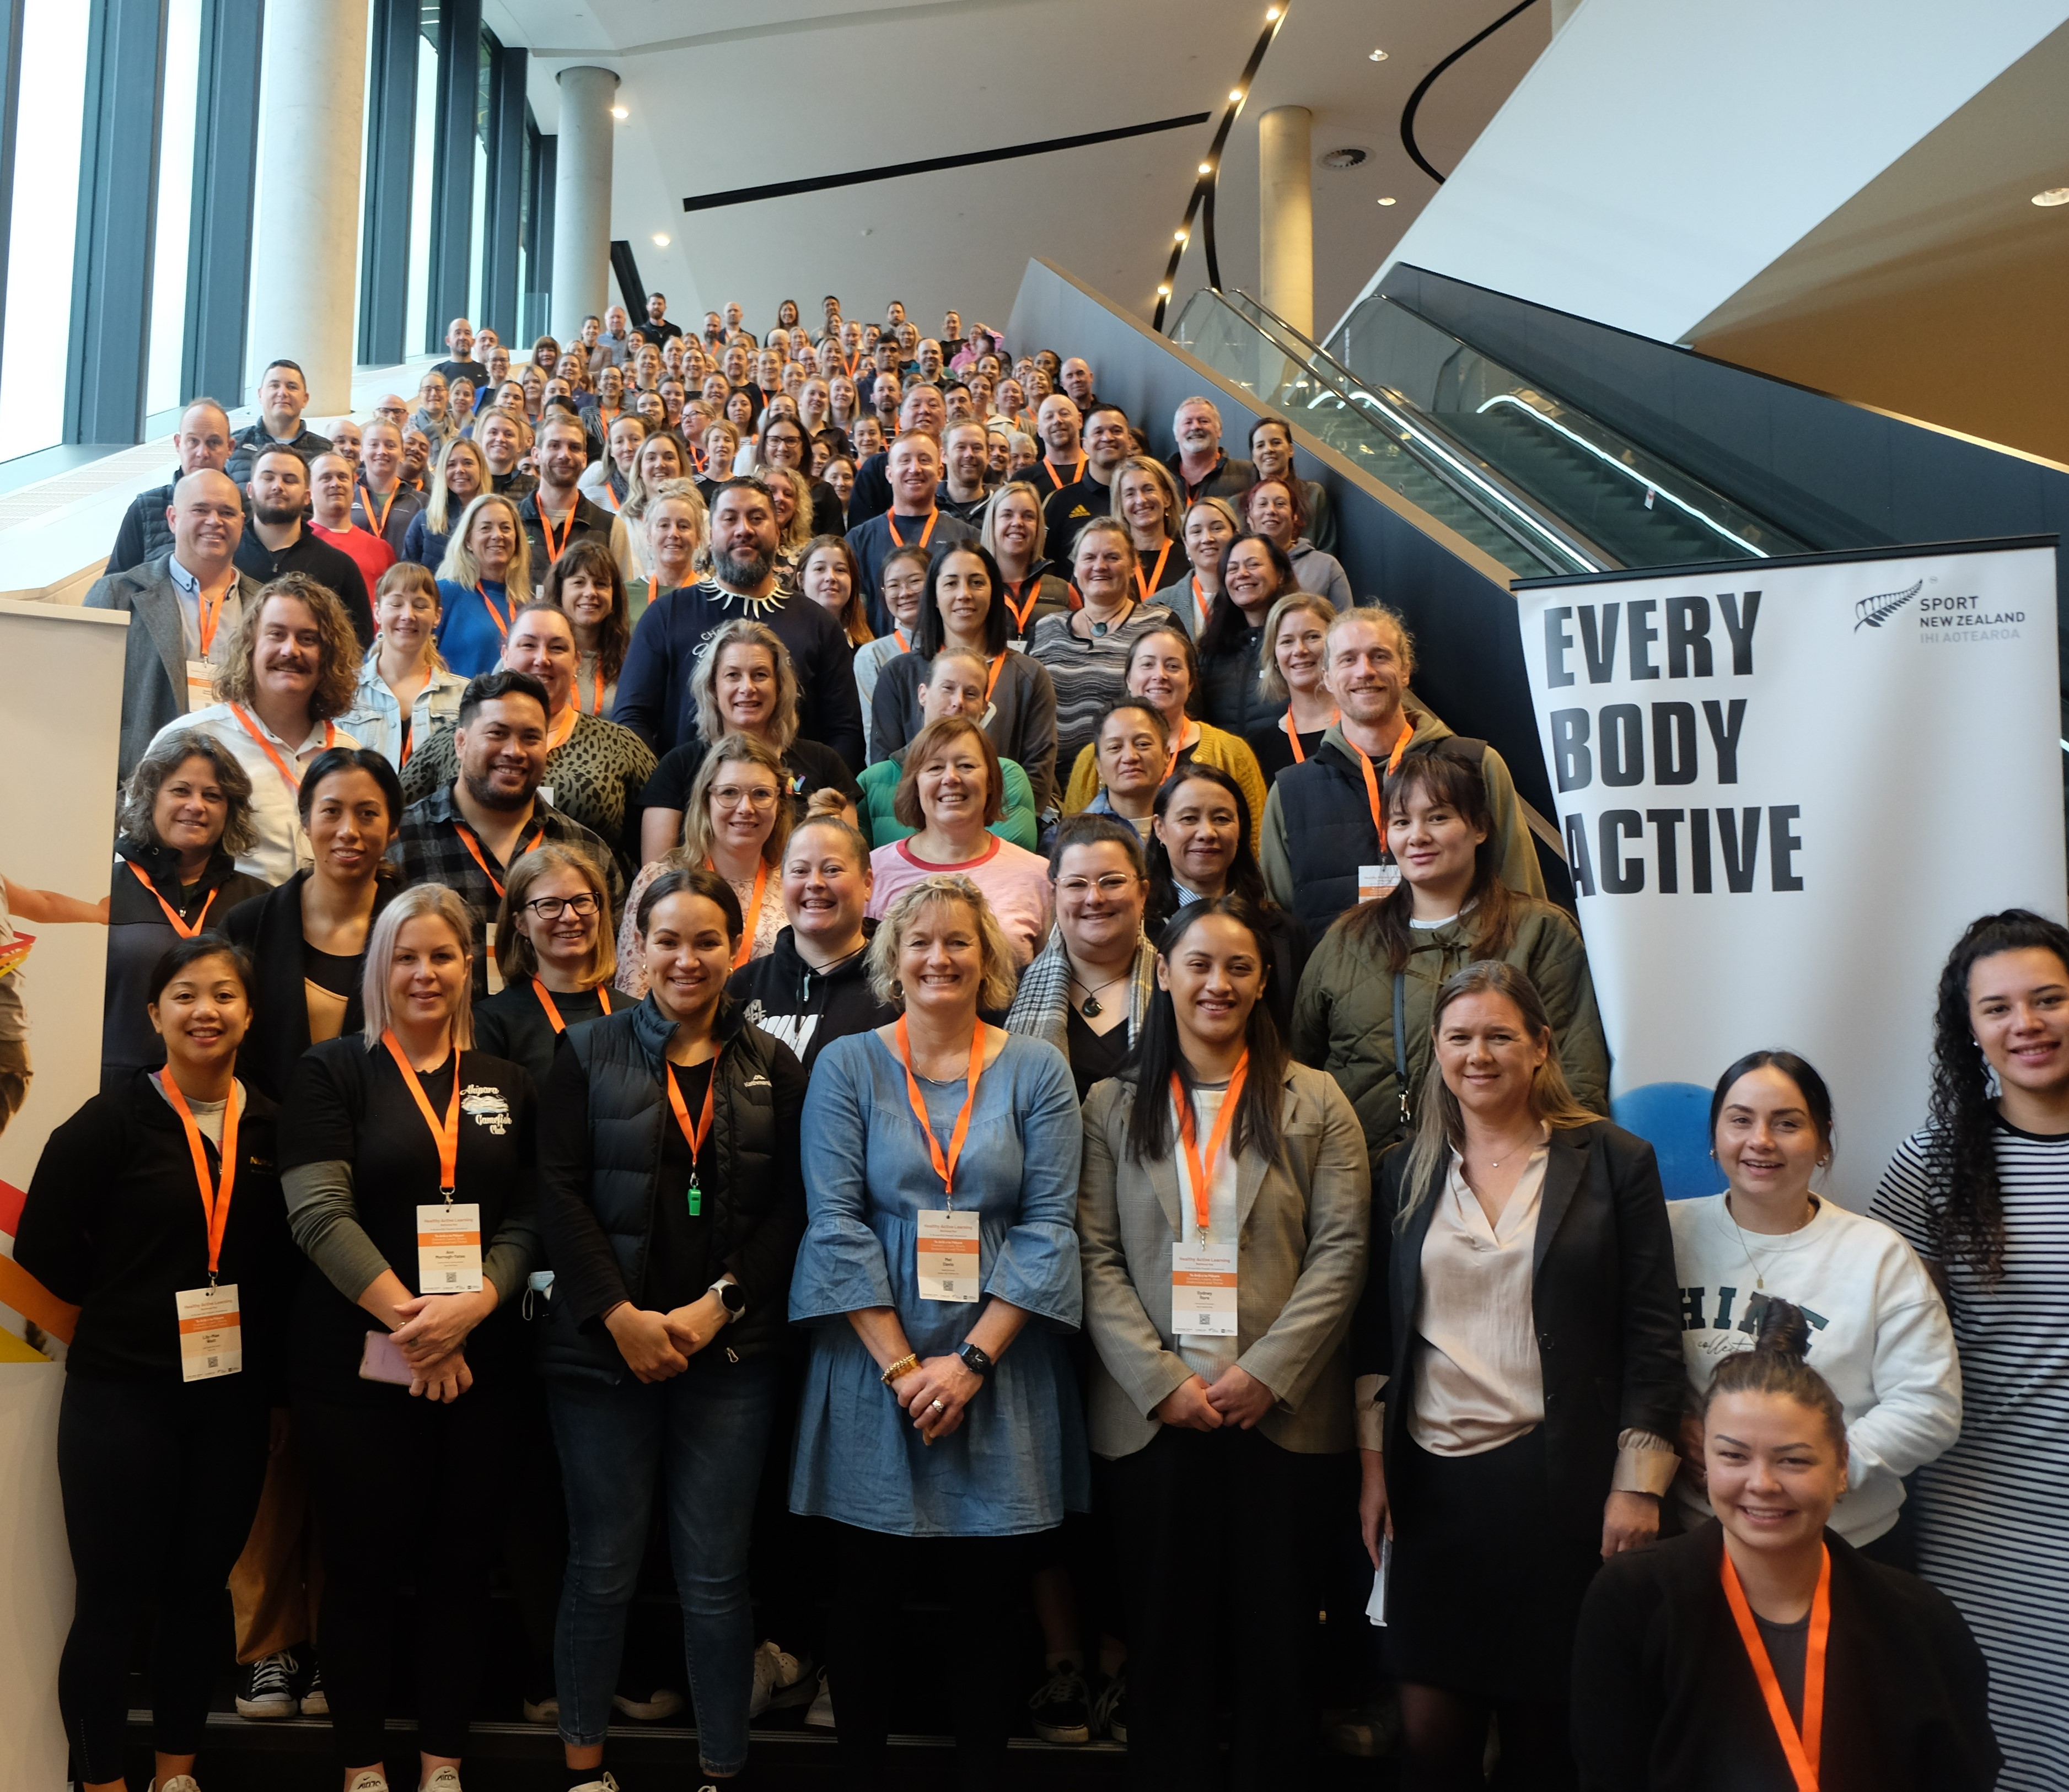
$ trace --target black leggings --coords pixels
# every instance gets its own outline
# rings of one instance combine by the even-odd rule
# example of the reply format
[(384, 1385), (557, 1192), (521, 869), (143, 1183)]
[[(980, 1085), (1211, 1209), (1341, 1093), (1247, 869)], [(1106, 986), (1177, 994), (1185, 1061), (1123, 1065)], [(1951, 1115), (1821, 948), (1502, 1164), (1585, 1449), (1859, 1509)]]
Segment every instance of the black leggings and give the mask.
[[(835, 1596), (829, 1620), (828, 1666), (844, 1786), (870, 1792), (890, 1785), (888, 1739), (895, 1716), (930, 1732), (952, 1722), (957, 1745), (956, 1782), (963, 1792), (994, 1792), (1006, 1771), (1014, 1628), (1022, 1618), (1030, 1541), (1023, 1537), (906, 1537), (835, 1525)], [(924, 1586), (933, 1597), (945, 1596), (954, 1647), (941, 1674), (920, 1670), (898, 1645), (897, 1622), (908, 1594)]]
[(198, 1752), (216, 1670), (233, 1652), (224, 1587), (251, 1527), (266, 1469), (268, 1418), (263, 1393), (248, 1374), (192, 1384), (68, 1377), (63, 1393), (58, 1435), (58, 1463), (67, 1532), (76, 1579), (75, 1614), (59, 1664), (59, 1696), (77, 1779), (96, 1783), (121, 1780), (128, 1710), (126, 1676), (141, 1614), (155, 1609), (149, 1669), (155, 1748), (170, 1755)]
[(305, 1394), (295, 1404), (296, 1437), (313, 1488), (324, 1545), (327, 1572), (319, 1624), (325, 1682), (340, 1765), (350, 1769), (382, 1761), (393, 1655), (406, 1651), (413, 1656), (419, 1749), (431, 1756), (462, 1757), (480, 1676), (492, 1568), (499, 1550), (516, 1413), (508, 1395), (478, 1385), (448, 1406), (410, 1398), (401, 1388), (376, 1402), (343, 1405)]

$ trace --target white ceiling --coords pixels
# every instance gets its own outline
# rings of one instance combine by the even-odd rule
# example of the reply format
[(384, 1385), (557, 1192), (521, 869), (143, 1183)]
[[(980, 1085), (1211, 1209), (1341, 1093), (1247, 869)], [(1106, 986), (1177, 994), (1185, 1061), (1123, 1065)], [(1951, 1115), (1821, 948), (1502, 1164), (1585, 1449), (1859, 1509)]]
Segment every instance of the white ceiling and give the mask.
[[(555, 73), (577, 62), (616, 69), (628, 117), (617, 132), (612, 235), (631, 242), (645, 284), (667, 291), (676, 317), (737, 298), (758, 333), (786, 296), (815, 317), (821, 294), (838, 291), (851, 316), (878, 317), (896, 296), (930, 330), (950, 304), (966, 321), (1004, 322), (1028, 257), (1045, 256), (1146, 318), (1192, 184), (1229, 92), (1263, 26), (1264, 0), (759, 0), (746, 26), (733, 0), (486, 0), (486, 21), (505, 41), (533, 51), (531, 102), (542, 130), (557, 128)], [(1508, 8), (1504, 0), (1293, 0), (1224, 154), (1216, 227), (1223, 285), (1255, 290), (1258, 264), (1256, 117), (1278, 104), (1311, 108), (1316, 157), (1344, 145), (1371, 152), (1359, 169), (1315, 171), (1316, 323), (1325, 329), (1354, 296), (1435, 189), (1402, 149), (1398, 125), (1407, 95), (1434, 63)], [(1527, 12), (1444, 74), (1422, 107), (1418, 139), (1440, 169), (1453, 167), (1548, 41), (1548, 8)], [(1208, 124), (1109, 144), (692, 214), (681, 210), (683, 197), (1065, 137), (1204, 111)], [(1198, 230), (1175, 286), (1178, 304), (1206, 278)]]

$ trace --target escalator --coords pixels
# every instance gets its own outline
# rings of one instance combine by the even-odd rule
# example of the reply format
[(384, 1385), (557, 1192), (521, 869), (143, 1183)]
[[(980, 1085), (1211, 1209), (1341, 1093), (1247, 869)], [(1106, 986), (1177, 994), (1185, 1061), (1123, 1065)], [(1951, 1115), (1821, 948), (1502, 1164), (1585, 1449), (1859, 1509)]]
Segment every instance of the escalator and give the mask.
[(1482, 549), (1519, 578), (1803, 552), (1805, 544), (1387, 297), (1377, 295), (1360, 305), (1325, 349), (1243, 293), (1200, 291), (1188, 303), (1171, 333), (1175, 342), (1326, 442), (1391, 489)]

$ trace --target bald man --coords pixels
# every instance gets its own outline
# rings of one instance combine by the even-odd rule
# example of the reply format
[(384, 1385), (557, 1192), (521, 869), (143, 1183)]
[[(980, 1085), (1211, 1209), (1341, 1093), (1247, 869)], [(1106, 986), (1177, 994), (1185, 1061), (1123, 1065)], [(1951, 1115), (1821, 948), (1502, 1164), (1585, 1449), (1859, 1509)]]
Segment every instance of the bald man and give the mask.
[(172, 440), (178, 465), (168, 482), (138, 494), (125, 513), (104, 570), (109, 574), (124, 571), (169, 553), (173, 543), (169, 519), (176, 484), (186, 476), (201, 470), (222, 471), (231, 452), (231, 427), (224, 407), (210, 398), (197, 398), (185, 409)]
[(176, 718), (212, 703), (214, 668), (233, 635), (243, 603), (256, 600), (259, 581), (239, 571), (234, 561), (245, 529), (243, 494), (222, 470), (203, 467), (178, 480), (164, 519), (172, 544), (167, 552), (133, 568), (107, 574), (95, 583), (84, 600), (85, 606), (129, 612), (118, 770), (125, 782), (153, 737)]

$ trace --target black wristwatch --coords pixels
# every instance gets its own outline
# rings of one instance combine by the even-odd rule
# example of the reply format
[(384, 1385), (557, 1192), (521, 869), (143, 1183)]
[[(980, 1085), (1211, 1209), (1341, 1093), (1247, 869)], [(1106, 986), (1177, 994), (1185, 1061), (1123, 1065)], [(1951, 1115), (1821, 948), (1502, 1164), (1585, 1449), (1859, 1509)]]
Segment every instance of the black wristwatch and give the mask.
[(988, 1378), (995, 1367), (994, 1361), (981, 1348), (972, 1342), (967, 1341), (955, 1353), (967, 1368), (981, 1379)]
[(717, 1295), (726, 1311), (729, 1322), (736, 1321), (744, 1314), (747, 1304), (744, 1288), (736, 1281), (721, 1280), (713, 1284), (708, 1291)]

